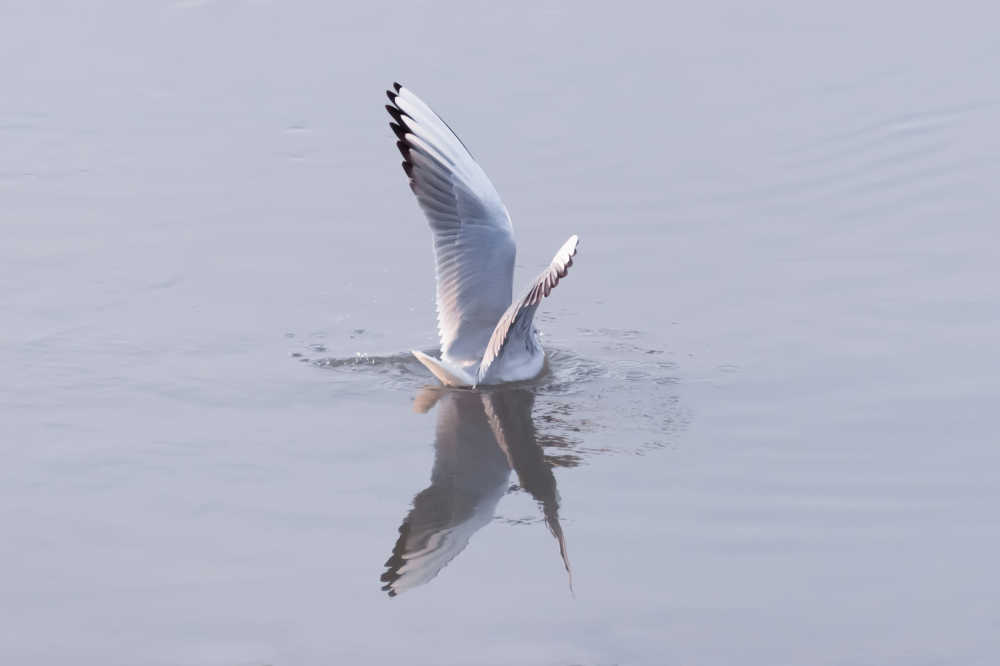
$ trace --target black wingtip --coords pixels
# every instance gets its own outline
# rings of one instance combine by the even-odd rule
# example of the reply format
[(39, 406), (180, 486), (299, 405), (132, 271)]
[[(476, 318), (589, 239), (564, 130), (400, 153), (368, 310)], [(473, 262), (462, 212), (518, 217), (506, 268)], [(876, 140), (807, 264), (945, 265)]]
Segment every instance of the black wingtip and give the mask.
[(410, 148), (405, 142), (401, 141), (397, 141), (396, 145), (398, 149), (404, 158), (408, 161), (409, 159), (409, 154)]
[(402, 167), (407, 176), (411, 178), (413, 177), (413, 166), (412, 162), (406, 161), (402, 161)]
[(387, 89), (386, 94), (388, 98), (391, 102), (395, 103), (395, 102), (397, 95), (392, 91), (388, 91)]
[(393, 106), (385, 105), (385, 107), (390, 116), (401, 126), (405, 125), (404, 124), (402, 118), (402, 114), (400, 110)]
[(394, 90), (398, 93), (401, 89), (402, 87), (400, 83), (394, 81), (393, 86)]
[(401, 141), (405, 139), (406, 130), (398, 124), (394, 122), (390, 122), (390, 127), (397, 137)]

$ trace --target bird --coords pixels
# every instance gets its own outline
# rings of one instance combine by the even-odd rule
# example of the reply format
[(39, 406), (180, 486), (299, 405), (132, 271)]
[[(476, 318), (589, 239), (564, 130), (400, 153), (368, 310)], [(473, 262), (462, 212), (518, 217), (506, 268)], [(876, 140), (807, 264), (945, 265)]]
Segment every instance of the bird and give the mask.
[(546, 357), (533, 319), (541, 302), (565, 277), (577, 251), (579, 239), (574, 233), (560, 248), (546, 269), (536, 277), (519, 298), (512, 300), (516, 247), (510, 215), (493, 184), (451, 127), (411, 90), (395, 82), (386, 92), (391, 104), (386, 105), (408, 183), (427, 219), (432, 232), (436, 266), (437, 325), (440, 342), (440, 358), (412, 349), (412, 353), (444, 386), (470, 388), (530, 380), (543, 373)]

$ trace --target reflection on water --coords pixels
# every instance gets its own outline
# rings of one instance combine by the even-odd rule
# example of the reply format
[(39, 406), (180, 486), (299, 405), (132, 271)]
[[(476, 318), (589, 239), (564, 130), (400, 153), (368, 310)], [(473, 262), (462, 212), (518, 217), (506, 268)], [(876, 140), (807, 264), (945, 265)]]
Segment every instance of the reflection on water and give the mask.
[[(399, 535), (380, 580), (390, 597), (434, 579), (468, 544), (473, 535), (496, 517), (498, 504), (506, 493), (524, 491), (537, 502), (544, 522), (554, 536), (568, 574), (570, 569), (559, 513), (560, 505), (553, 468), (578, 466), (591, 457), (611, 455), (643, 456), (669, 446), (689, 422), (689, 411), (682, 406), (676, 389), (677, 366), (666, 351), (652, 345), (641, 330), (581, 329), (574, 351), (548, 345), (546, 371), (534, 381), (480, 391), (425, 387), (429, 378), (425, 368), (409, 353), (383, 354), (362, 352), (353, 332), (341, 341), (326, 339), (324, 344), (293, 347), (312, 366), (331, 372), (340, 396), (396, 391), (415, 396), (414, 408), (422, 414), (436, 409), (435, 459), (429, 485), (414, 496), (412, 507), (399, 526)], [(343, 355), (314, 357), (328, 348)]]
[(555, 537), (568, 575), (570, 567), (558, 514), (559, 504), (555, 478), (552, 471), (554, 460), (545, 458), (532, 417), (535, 394), (526, 388), (508, 388), (479, 392), (425, 387), (417, 396), (413, 406), (422, 413), (437, 407), (435, 456), (430, 485), (415, 495), (412, 508), (399, 527), (399, 535), (382, 575), (383, 589), (391, 596), (431, 580), (465, 548), (473, 534), (492, 520), (498, 503), (507, 491), (511, 469), (516, 472), (520, 489), (529, 493), (539, 504), (546, 524)]

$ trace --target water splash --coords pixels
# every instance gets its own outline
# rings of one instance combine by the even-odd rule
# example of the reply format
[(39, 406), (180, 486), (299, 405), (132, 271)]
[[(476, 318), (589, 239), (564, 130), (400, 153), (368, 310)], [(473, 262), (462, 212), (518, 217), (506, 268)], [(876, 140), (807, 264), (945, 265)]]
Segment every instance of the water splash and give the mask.
[[(539, 440), (551, 465), (561, 467), (574, 467), (585, 463), (590, 456), (611, 454), (642, 455), (668, 446), (691, 419), (679, 400), (678, 368), (665, 351), (647, 343), (646, 334), (639, 330), (581, 329), (576, 341), (579, 351), (567, 349), (548, 342), (546, 368), (538, 378), (516, 384), (517, 388), (529, 388), (535, 395), (534, 417), (539, 427)], [(313, 353), (327, 350), (327, 345), (305, 345), (310, 353), (294, 352), (293, 356), (317, 369), (330, 372), (333, 379), (348, 385), (353, 392), (360, 393), (393, 390), (412, 394), (437, 382), (409, 352), (382, 354), (356, 352), (352, 355), (312, 358)], [(480, 391), (498, 391), (505, 387), (483, 387)], [(355, 329), (349, 336), (353, 341), (363, 330)], [(438, 349), (425, 349), (426, 353), (437, 357)]]

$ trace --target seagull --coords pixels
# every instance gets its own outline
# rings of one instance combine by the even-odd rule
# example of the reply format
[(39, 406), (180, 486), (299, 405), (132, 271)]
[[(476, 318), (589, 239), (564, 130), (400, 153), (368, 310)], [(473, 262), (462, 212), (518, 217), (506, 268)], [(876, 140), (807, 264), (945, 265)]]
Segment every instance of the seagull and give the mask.
[(412, 353), (444, 386), (473, 387), (528, 380), (538, 376), (543, 370), (545, 356), (533, 318), (540, 303), (567, 273), (577, 249), (578, 237), (574, 234), (561, 247), (548, 266), (517, 299), (512, 301), (513, 276), (516, 248), (510, 216), (493, 184), (456, 134), (434, 111), (410, 90), (397, 83), (387, 92), (391, 105), (386, 105), (410, 187), (428, 220), (433, 236), (436, 265), (437, 320), (441, 351), (440, 359), (413, 349)]

